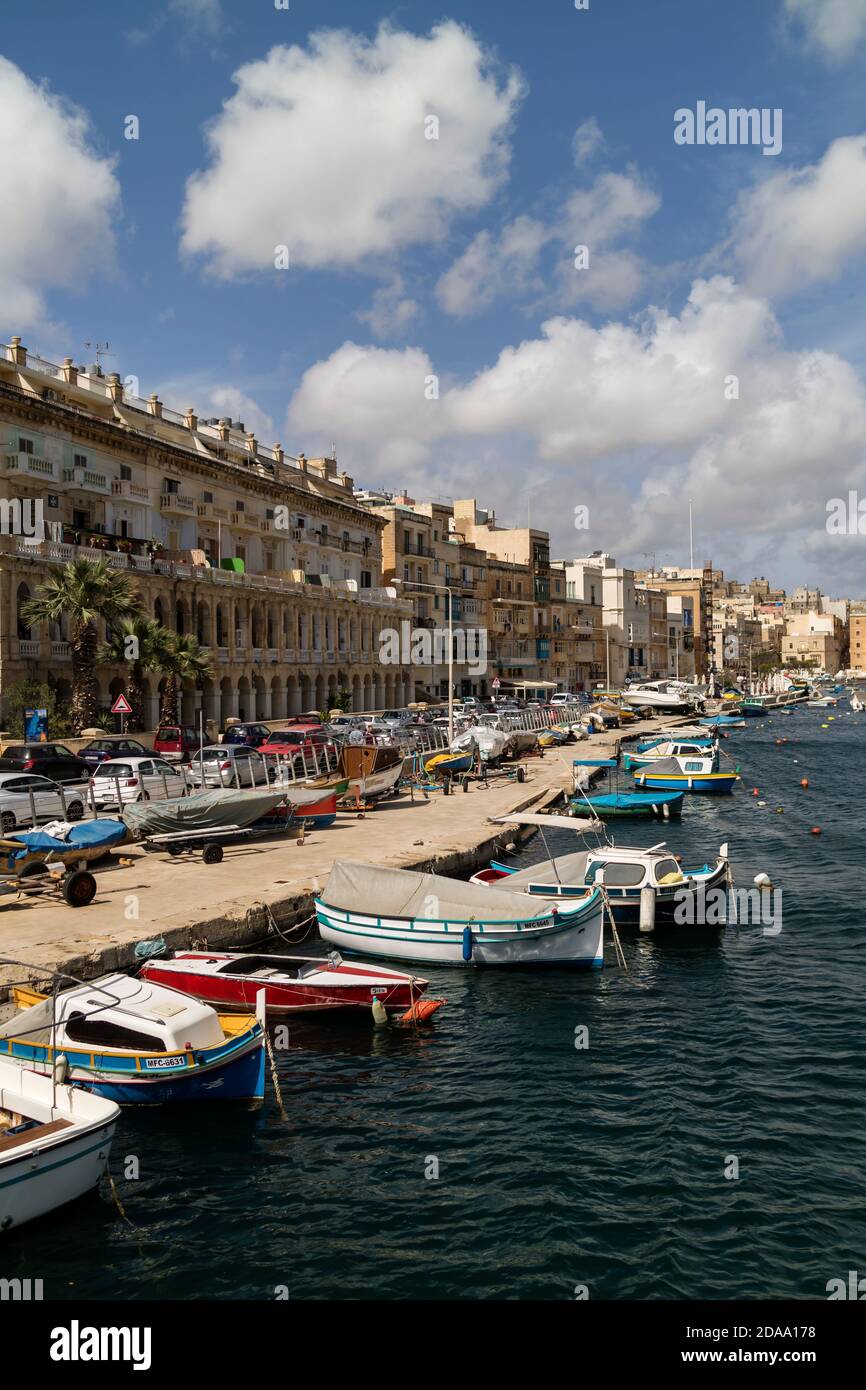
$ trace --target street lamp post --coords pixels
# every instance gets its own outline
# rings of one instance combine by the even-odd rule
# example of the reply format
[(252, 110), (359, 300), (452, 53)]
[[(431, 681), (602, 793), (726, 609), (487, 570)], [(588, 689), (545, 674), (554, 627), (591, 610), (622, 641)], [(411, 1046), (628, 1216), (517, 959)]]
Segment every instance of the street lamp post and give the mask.
[(449, 749), (453, 741), (454, 736), (453, 697), (453, 596), (450, 586), (434, 584), (426, 581), (405, 581), (395, 578), (391, 584), (412, 588), (420, 588), (429, 589), (436, 592), (445, 592), (448, 596), (448, 729)]

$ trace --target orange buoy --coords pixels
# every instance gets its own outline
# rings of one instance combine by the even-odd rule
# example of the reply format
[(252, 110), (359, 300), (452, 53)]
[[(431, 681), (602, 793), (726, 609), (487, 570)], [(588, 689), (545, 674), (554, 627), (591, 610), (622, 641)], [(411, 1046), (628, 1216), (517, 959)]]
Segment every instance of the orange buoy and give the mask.
[(447, 1001), (440, 999), (417, 1000), (412, 1007), (401, 1016), (400, 1022), (405, 1023), (426, 1021)]
[(755, 798), (756, 797), (760, 795), (759, 789), (757, 788), (753, 788), (752, 790), (752, 794)]
[(803, 788), (808, 788), (810, 784), (808, 778), (802, 778), (800, 781), (800, 786)]
[(822, 832), (821, 827), (817, 826), (812, 826), (810, 832), (813, 835), (820, 835)]

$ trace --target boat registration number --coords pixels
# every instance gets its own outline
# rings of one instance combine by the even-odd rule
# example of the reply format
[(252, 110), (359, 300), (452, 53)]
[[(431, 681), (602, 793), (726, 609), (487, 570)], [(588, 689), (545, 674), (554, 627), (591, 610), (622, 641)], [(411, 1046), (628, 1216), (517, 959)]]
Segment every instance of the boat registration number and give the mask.
[(388, 987), (370, 987), (370, 996), (376, 996), (388, 993)]
[(179, 1057), (158, 1057), (144, 1059), (144, 1066), (146, 1070), (160, 1070), (182, 1068), (186, 1065), (185, 1058)]

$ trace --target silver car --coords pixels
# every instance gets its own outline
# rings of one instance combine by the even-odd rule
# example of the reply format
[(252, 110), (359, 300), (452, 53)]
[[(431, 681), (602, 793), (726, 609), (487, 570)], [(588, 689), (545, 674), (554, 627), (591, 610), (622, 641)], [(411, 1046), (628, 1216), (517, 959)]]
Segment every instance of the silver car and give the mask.
[(87, 803), (87, 786), (64, 786), (65, 808), (59, 785), (47, 777), (29, 773), (0, 772), (0, 829), (4, 835), (12, 833), (19, 827), (32, 825), (34, 808), (37, 822), (61, 819), (72, 821), (81, 819)]
[(210, 745), (192, 757), (188, 769), (189, 780), (196, 787), (266, 786), (276, 774), (274, 769), (269, 770), (265, 760), (258, 751), (244, 745)]

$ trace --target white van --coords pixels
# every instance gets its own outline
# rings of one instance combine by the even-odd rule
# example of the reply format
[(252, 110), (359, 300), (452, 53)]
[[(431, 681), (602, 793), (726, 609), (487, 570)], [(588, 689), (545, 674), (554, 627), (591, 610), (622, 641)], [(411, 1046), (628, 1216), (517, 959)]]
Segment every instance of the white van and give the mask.
[(573, 702), (574, 698), (569, 692), (563, 691), (555, 691), (550, 699), (551, 706), (565, 705)]

